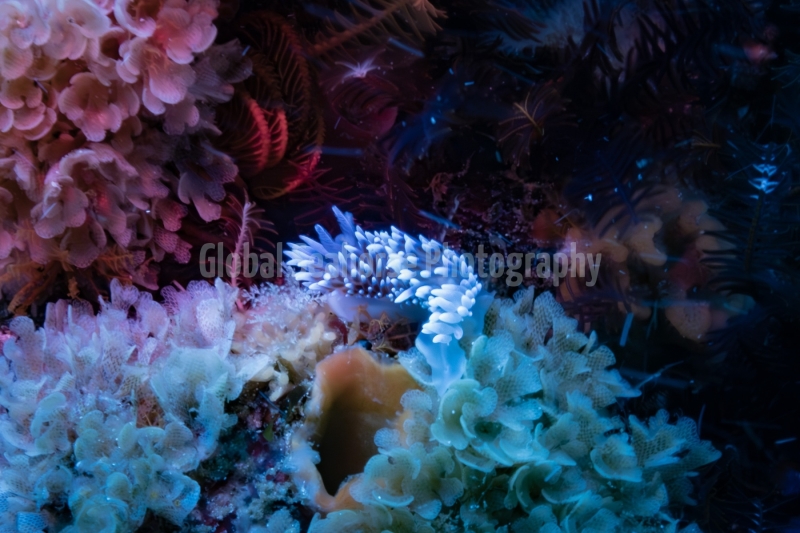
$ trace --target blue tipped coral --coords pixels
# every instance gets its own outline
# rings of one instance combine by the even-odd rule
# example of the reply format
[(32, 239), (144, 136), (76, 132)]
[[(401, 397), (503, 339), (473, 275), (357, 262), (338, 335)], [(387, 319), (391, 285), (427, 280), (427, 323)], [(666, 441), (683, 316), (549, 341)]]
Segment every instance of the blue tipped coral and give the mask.
[(342, 318), (352, 320), (361, 305), (370, 313), (389, 312), (396, 315), (418, 318), (422, 309), (429, 313), (415, 342), (430, 368), (430, 381), (441, 393), (464, 372), (466, 360), (464, 350), (459, 344), (464, 335), (482, 327), (483, 316), (491, 298), (483, 288), (467, 258), (433, 240), (420, 236), (418, 240), (394, 227), (390, 231), (369, 232), (354, 224), (352, 215), (334, 208), (342, 233), (334, 239), (323, 227), (316, 225), (319, 242), (305, 236), (301, 237), (305, 244), (293, 244), (288, 265), (300, 268), (294, 276), (311, 290), (332, 293), (329, 302)]

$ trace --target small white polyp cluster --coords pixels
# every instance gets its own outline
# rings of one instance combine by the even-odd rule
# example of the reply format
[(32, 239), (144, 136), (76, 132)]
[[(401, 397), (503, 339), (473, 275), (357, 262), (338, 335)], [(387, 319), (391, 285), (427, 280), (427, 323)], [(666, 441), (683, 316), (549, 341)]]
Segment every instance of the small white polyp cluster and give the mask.
[[(431, 367), (433, 380), (439, 388), (446, 381), (459, 378), (464, 366), (464, 352), (452, 339), (460, 340), (464, 334), (465, 320), (482, 320), (482, 313), (472, 313), (483, 287), (467, 258), (439, 243), (421, 236), (418, 240), (394, 227), (389, 231), (369, 232), (354, 224), (352, 215), (333, 208), (342, 232), (335, 240), (323, 227), (316, 225), (319, 242), (305, 236), (301, 237), (305, 244), (291, 244), (288, 265), (301, 269), (294, 276), (312, 291), (339, 293), (348, 297), (346, 306), (350, 311), (360, 306), (386, 311), (387, 307), (373, 304), (376, 300), (396, 304), (388, 311), (407, 315), (400, 307), (426, 309), (430, 313), (417, 340), (417, 348), (422, 351)], [(455, 374), (451, 379), (444, 374)]]

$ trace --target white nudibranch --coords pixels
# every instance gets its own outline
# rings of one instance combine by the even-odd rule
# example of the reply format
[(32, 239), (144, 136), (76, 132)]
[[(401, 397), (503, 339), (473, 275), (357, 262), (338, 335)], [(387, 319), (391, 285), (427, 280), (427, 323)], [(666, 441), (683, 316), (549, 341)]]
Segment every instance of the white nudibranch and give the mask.
[(467, 333), (480, 335), (486, 310), (491, 300), (476, 275), (473, 266), (467, 258), (442, 244), (421, 236), (416, 239), (394, 227), (389, 231), (369, 232), (354, 224), (352, 215), (333, 208), (342, 233), (335, 238), (319, 225), (315, 226), (319, 242), (302, 235), (303, 244), (290, 244), (288, 265), (299, 268), (293, 275), (311, 291), (330, 292), (329, 302), (332, 308), (342, 319), (352, 320), (359, 307), (364, 306), (372, 314), (386, 313), (425, 321), (415, 343), (431, 368), (430, 382), (442, 393), (451, 382), (461, 377), (466, 365), (466, 356), (458, 341)]

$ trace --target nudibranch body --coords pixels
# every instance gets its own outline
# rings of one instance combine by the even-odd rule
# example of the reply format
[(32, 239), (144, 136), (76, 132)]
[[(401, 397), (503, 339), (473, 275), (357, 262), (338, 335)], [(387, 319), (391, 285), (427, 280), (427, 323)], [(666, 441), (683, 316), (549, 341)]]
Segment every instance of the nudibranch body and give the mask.
[(342, 233), (335, 238), (319, 225), (315, 227), (320, 241), (301, 236), (304, 244), (291, 244), (288, 265), (301, 269), (293, 275), (310, 290), (330, 293), (329, 300), (332, 309), (343, 319), (352, 320), (360, 306), (372, 314), (386, 313), (424, 321), (415, 344), (431, 368), (429, 382), (442, 392), (465, 371), (466, 359), (464, 349), (458, 344), (465, 334), (481, 333), (485, 313), (491, 299), (476, 275), (469, 256), (460, 254), (440, 243), (421, 236), (416, 239), (394, 227), (389, 231), (369, 232), (354, 224), (352, 215), (333, 207)]

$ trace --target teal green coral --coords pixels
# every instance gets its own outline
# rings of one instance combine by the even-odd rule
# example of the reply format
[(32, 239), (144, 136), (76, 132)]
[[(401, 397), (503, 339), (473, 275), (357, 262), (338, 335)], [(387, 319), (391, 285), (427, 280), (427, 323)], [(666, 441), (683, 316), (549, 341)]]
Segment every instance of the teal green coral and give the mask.
[[(520, 292), (514, 300), (497, 299), (488, 311), (483, 336), (461, 340), (470, 353), (466, 372), (439, 397), (434, 390), (408, 392), (402, 401), (407, 416), (403, 431), (381, 430), (375, 437), (380, 452), (368, 462), (364, 473), (352, 485), (351, 494), (365, 509), (334, 512), (313, 521), (310, 533), (339, 532), (341, 524), (359, 524), (353, 532), (418, 531), (427, 519), (431, 531), (453, 531), (517, 533), (530, 531), (565, 532), (677, 531), (678, 520), (667, 510), (670, 505), (692, 504), (690, 479), (696, 469), (719, 458), (719, 452), (698, 437), (694, 421), (684, 417), (671, 424), (666, 410), (644, 423), (632, 415), (626, 422), (609, 408), (619, 399), (640, 395), (611, 367), (616, 361), (610, 349), (598, 345), (595, 333), (586, 336), (576, 330), (577, 321), (568, 317), (548, 292), (534, 298), (532, 289)], [(424, 362), (413, 351), (404, 355), (406, 364), (418, 374), (425, 374)], [(395, 529), (388, 517), (401, 512), (415, 528)]]
[[(221, 434), (238, 420), (225, 406), (239, 396), (246, 381), (256, 380), (274, 385), (273, 392), (280, 393), (288, 381), (288, 371), (301, 380), (320, 354), (329, 353), (334, 334), (326, 326), (324, 309), (295, 286), (254, 288), (248, 296), (222, 282), (193, 282), (184, 290), (164, 290), (166, 304), (158, 304), (150, 295), (112, 281), (110, 298), (96, 315), (86, 303), (62, 301), (48, 306), (44, 327), (37, 328), (29, 318), (15, 318), (9, 325), (10, 334), (0, 334), (0, 533), (127, 533), (140, 527), (149, 513), (180, 526), (197, 505), (202, 490), (195, 479), (198, 466), (214, 456)], [(267, 522), (268, 533), (291, 533), (291, 515), (283, 513)], [(246, 532), (253, 521), (245, 516), (234, 527)]]
[[(13, 525), (8, 531), (60, 531), (64, 533), (122, 533), (136, 530), (149, 511), (179, 526), (196, 505), (200, 497), (200, 485), (187, 475), (214, 452), (221, 431), (232, 425), (236, 418), (225, 412), (225, 403), (238, 397), (245, 379), (230, 360), (231, 338), (221, 334), (208, 336), (209, 328), (177, 324), (178, 319), (149, 296), (115, 282), (111, 284), (112, 301), (101, 303), (101, 312), (95, 316), (88, 308), (74, 307), (63, 301), (49, 307), (44, 328), (36, 329), (30, 319), (22, 317), (11, 321), (10, 329), (14, 336), (5, 341), (0, 359), (0, 433), (0, 522)], [(203, 283), (182, 295), (184, 314), (207, 320), (212, 326), (233, 331), (232, 312), (236, 291), (218, 282), (215, 287)], [(53, 513), (66, 500), (71, 516)], [(215, 314), (197, 310), (214, 307)], [(154, 423), (140, 423), (151, 417)]]
[(383, 505), (394, 508), (408, 507), (423, 518), (431, 520), (438, 516), (443, 506), (453, 506), (463, 492), (463, 485), (456, 475), (456, 464), (449, 450), (443, 446), (426, 447), (421, 443), (416, 443), (407, 448), (399, 445), (381, 449), (381, 453), (371, 458), (365, 467), (364, 474), (350, 489), (351, 495), (362, 504), (371, 505)]
[(360, 511), (344, 510), (333, 513), (323, 520), (316, 516), (310, 527), (309, 531), (340, 532), (350, 532), (359, 533), (363, 532), (398, 533), (435, 533), (435, 531), (427, 521), (413, 514), (406, 508), (397, 508), (374, 506), (369, 506)]

